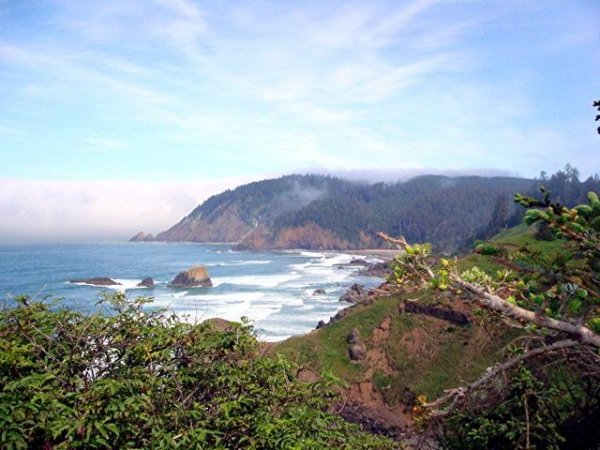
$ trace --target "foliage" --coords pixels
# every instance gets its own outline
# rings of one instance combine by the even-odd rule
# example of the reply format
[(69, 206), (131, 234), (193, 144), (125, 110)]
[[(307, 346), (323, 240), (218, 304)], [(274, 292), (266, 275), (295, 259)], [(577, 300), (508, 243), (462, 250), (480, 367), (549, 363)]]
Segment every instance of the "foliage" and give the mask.
[[(525, 330), (527, 334), (519, 338), (517, 354), (509, 355), (502, 364), (490, 368), (473, 383), (453, 389), (427, 406), (431, 423), (443, 430), (441, 443), (448, 448), (593, 448), (598, 437), (594, 424), (600, 416), (600, 359), (598, 355), (600, 323), (600, 201), (595, 193), (589, 192), (586, 203), (570, 208), (550, 199), (550, 193), (542, 188), (542, 198), (516, 194), (515, 201), (527, 209), (524, 219), (528, 225), (543, 225), (551, 231), (554, 239), (549, 245), (562, 247), (562, 251), (544, 252), (532, 248), (480, 242), (475, 245), (478, 256), (491, 258), (494, 264), (483, 270), (473, 266), (459, 273), (446, 259), (438, 262), (430, 255), (416, 260), (410, 251), (395, 260), (405, 276), (396, 281), (450, 290), (500, 315), (501, 319)], [(388, 238), (405, 249), (414, 249), (402, 238)], [(569, 178), (577, 180), (577, 172), (569, 167)], [(576, 408), (580, 404), (593, 405), (585, 409)]]
[(510, 390), (503, 402), (490, 411), (462, 411), (450, 417), (446, 425), (446, 432), (441, 439), (444, 448), (451, 450), (503, 449), (510, 450), (517, 448), (528, 449), (532, 448), (559, 449), (564, 439), (558, 432), (558, 427), (553, 415), (557, 409), (561, 408), (557, 387), (545, 384), (528, 369), (523, 367), (513, 375)]
[(256, 449), (395, 448), (390, 441), (361, 432), (358, 427), (326, 412), (336, 380), (325, 376), (321, 382), (309, 385), (296, 380), (294, 367), (282, 358), (267, 358), (260, 355), (257, 342), (248, 324), (233, 324), (225, 331), (216, 331), (209, 323), (190, 325), (163, 311), (143, 311), (144, 298), (129, 303), (121, 293), (109, 298), (112, 315), (86, 315), (21, 298), (19, 306), (0, 312), (0, 440), (4, 449), (45, 448), (173, 448)]
[(588, 203), (569, 208), (557, 202), (551, 202), (549, 192), (542, 188), (542, 200), (517, 194), (516, 201), (528, 208), (523, 221), (529, 224), (541, 223), (546, 225), (563, 244), (568, 251), (568, 255), (562, 254), (549, 258), (533, 253), (528, 255), (535, 269), (528, 276), (524, 276), (517, 285), (523, 304), (530, 308), (543, 309), (544, 313), (553, 318), (582, 319), (592, 324), (596, 322), (598, 312), (600, 280), (600, 200), (595, 192), (588, 193)]

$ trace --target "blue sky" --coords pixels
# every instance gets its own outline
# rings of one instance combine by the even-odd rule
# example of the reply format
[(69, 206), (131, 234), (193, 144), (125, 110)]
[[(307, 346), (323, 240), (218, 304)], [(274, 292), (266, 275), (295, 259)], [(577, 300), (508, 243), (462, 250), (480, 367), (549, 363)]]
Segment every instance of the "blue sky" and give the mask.
[[(600, 5), (598, 1), (421, 0), (380, 2), (264, 1), (112, 0), (0, 0), (0, 184), (0, 214), (16, 218), (0, 232), (0, 239), (37, 213), (25, 208), (35, 200), (53, 202), (44, 191), (64, 189), (61, 205), (99, 202), (98, 195), (123, 197), (110, 180), (130, 186), (127, 226), (112, 230), (117, 234), (148, 224), (150, 228), (169, 224), (187, 208), (215, 191), (264, 176), (302, 171), (363, 171), (367, 169), (411, 171), (489, 169), (533, 177), (543, 169), (552, 172), (571, 161), (585, 176), (600, 170), (600, 140), (595, 131), (593, 100), (600, 96)], [(143, 189), (154, 203), (170, 201), (179, 206), (159, 220), (147, 218), (160, 212), (137, 204), (149, 198), (134, 195)], [(72, 189), (88, 192), (84, 197), (73, 197)], [(54, 216), (68, 214), (55, 205)], [(176, 185), (182, 198), (171, 193)]]

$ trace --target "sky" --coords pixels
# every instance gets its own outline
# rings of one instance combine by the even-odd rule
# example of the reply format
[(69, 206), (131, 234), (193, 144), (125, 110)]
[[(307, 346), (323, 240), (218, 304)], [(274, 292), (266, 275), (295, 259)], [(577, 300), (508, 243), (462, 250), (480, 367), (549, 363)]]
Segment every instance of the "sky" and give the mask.
[(600, 145), (592, 102), (600, 96), (600, 0), (488, 0), (330, 1), (60, 0), (0, 0), (0, 242), (35, 240), (121, 239), (141, 230), (156, 233), (173, 224), (208, 196), (249, 181), (290, 173), (307, 172), (379, 174), (388, 180), (405, 173), (502, 173), (533, 177), (543, 169), (550, 173), (570, 162), (585, 176), (600, 171)]

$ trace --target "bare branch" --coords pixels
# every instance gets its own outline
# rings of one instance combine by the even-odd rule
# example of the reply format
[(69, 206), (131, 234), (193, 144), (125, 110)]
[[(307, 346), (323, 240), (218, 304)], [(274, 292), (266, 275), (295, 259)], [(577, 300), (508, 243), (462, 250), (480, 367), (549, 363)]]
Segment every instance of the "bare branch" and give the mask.
[[(478, 380), (466, 386), (450, 390), (443, 396), (432, 402), (424, 406), (434, 410), (433, 417), (443, 417), (448, 415), (460, 401), (464, 399), (469, 394), (479, 389), (494, 379), (500, 374), (512, 368), (518, 364), (526, 360), (542, 354), (548, 353), (580, 345), (580, 343), (571, 339), (565, 339), (548, 346), (542, 346), (528, 351), (512, 358), (487, 370)], [(446, 409), (439, 411), (435, 410), (450, 401), (451, 403)]]
[(528, 323), (566, 333), (573, 337), (576, 337), (581, 343), (591, 345), (600, 349), (600, 336), (587, 327), (569, 322), (555, 319), (534, 312), (510, 303), (504, 299), (496, 295), (491, 294), (479, 287), (465, 281), (456, 275), (452, 274), (450, 276), (451, 281), (466, 291), (472, 294), (473, 301), (482, 306), (493, 310), (518, 321)]

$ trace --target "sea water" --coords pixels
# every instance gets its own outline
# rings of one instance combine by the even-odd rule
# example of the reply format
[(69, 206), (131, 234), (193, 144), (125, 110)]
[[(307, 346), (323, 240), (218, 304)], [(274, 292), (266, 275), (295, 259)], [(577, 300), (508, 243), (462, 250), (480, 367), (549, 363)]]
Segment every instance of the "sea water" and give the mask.
[[(27, 295), (35, 299), (60, 298), (63, 305), (84, 312), (95, 311), (102, 292), (120, 290), (125, 292), (128, 298), (147, 296), (155, 298), (150, 307), (163, 307), (181, 316), (184, 320), (195, 322), (217, 317), (236, 321), (245, 316), (252, 322), (260, 338), (267, 341), (278, 341), (293, 335), (303, 334), (314, 328), (319, 320), (327, 320), (339, 310), (349, 305), (338, 300), (341, 294), (354, 282), (370, 287), (378, 285), (382, 279), (358, 276), (358, 268), (346, 265), (356, 256), (336, 253), (291, 251), (281, 252), (237, 252), (228, 244), (138, 243), (119, 243), (114, 244), (41, 245), (0, 246), (0, 297), (8, 304), (18, 295)], [(179, 272), (198, 265), (207, 266), (214, 287), (181, 289), (171, 288), (167, 285)], [(84, 279), (93, 277), (108, 277), (122, 284), (117, 286), (101, 287), (69, 283), (74, 279)], [(156, 284), (153, 288), (137, 287), (138, 283), (145, 277), (152, 277)], [(315, 294), (316, 289), (323, 289), (326, 294)]]

